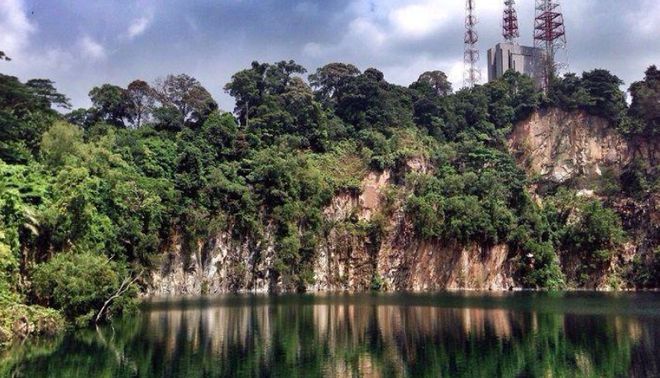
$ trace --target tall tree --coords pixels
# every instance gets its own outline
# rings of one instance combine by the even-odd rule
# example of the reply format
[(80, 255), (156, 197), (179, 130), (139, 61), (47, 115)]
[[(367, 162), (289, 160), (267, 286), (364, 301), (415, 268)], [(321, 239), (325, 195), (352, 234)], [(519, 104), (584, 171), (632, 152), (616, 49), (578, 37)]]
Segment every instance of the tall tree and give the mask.
[(265, 79), (267, 88), (271, 94), (281, 94), (286, 90), (289, 83), (294, 74), (303, 74), (307, 72), (305, 68), (291, 60), (287, 61), (281, 61), (271, 65), (268, 65), (265, 74)]
[(593, 106), (593, 101), (589, 94), (583, 86), (582, 79), (573, 73), (567, 73), (561, 78), (557, 77), (552, 80), (548, 95), (549, 99), (558, 106), (566, 110), (575, 110), (581, 107)]
[(630, 92), (632, 97), (632, 102), (630, 108), (630, 115), (638, 119), (644, 123), (645, 129), (645, 134), (649, 136), (655, 136), (660, 134), (660, 72), (654, 64), (646, 70), (644, 80), (633, 83), (630, 88)]
[(193, 126), (204, 122), (210, 113), (218, 108), (217, 104), (210, 94), (201, 84), (198, 80), (185, 74), (169, 75), (166, 78), (157, 80), (154, 87), (155, 98), (165, 107), (170, 107), (177, 110), (179, 116), (182, 124), (189, 126)]
[(359, 128), (376, 128), (383, 129), (393, 126), (402, 126), (412, 123), (412, 100), (411, 91), (407, 88), (391, 84), (386, 81), (382, 72), (374, 68), (369, 68), (360, 75), (349, 79), (341, 86), (341, 90), (336, 93), (336, 100), (335, 113), (343, 120)]
[(348, 79), (356, 77), (360, 74), (360, 70), (355, 66), (351, 64), (339, 63), (331, 63), (319, 68), (318, 68), (314, 74), (309, 75), (309, 80), (311, 85), (315, 90), (317, 97), (325, 104), (331, 104), (337, 91)]
[(444, 72), (436, 70), (437, 71), (429, 71), (425, 72), (419, 76), (418, 80), (411, 85), (412, 89), (422, 90), (422, 91), (430, 89), (435, 95), (440, 96), (446, 96), (452, 93), (452, 86)]
[(155, 102), (154, 91), (145, 81), (139, 80), (135, 80), (129, 84), (127, 88), (127, 96), (131, 103), (131, 106), (133, 126), (137, 128), (141, 127), (144, 122), (148, 121)]
[(34, 95), (44, 108), (49, 108), (53, 105), (66, 109), (71, 109), (70, 99), (64, 95), (58, 92), (54, 86), (54, 82), (48, 79), (31, 79), (26, 82), (26, 86), (31, 89)]
[(31, 153), (36, 153), (38, 149), (38, 143), (41, 135), (56, 116), (56, 112), (50, 108), (50, 104), (44, 101), (44, 98), (37, 96), (34, 90), (21, 82), (15, 77), (0, 74), (0, 158), (8, 162), (24, 161)]
[(593, 106), (586, 107), (591, 113), (602, 116), (615, 122), (618, 122), (627, 106), (624, 93), (619, 87), (624, 83), (620, 78), (603, 69), (597, 69), (592, 71), (583, 73), (582, 78), (582, 84), (585, 89), (593, 101)]
[(233, 76), (230, 82), (226, 84), (224, 88), (230, 95), (236, 99), (236, 104), (235, 111), (242, 125), (249, 126), (250, 119), (257, 116), (260, 112), (256, 109), (265, 104), (272, 105), (278, 96), (282, 94), (286, 91), (291, 80), (296, 74), (304, 74), (306, 69), (291, 60), (289, 61), (283, 61), (272, 64), (260, 63), (256, 61), (252, 62), (251, 68), (240, 71)]
[(83, 108), (80, 108), (73, 110), (65, 115), (65, 119), (70, 123), (78, 126), (84, 129), (89, 128), (95, 121), (93, 112), (89, 109)]
[(126, 90), (118, 86), (109, 84), (105, 84), (100, 87), (95, 87), (89, 92), (89, 96), (92, 102), (93, 106), (92, 112), (96, 120), (104, 121), (113, 125), (121, 127), (125, 127), (131, 120), (132, 111), (130, 101)]
[(304, 82), (302, 78), (296, 77), (291, 79), (286, 91), (281, 96), (281, 101), (286, 111), (291, 117), (291, 129), (285, 131), (295, 133), (305, 138), (304, 145), (309, 144), (317, 150), (322, 147), (320, 140), (324, 138), (326, 122), (326, 118), (321, 106), (315, 99), (312, 90), (308, 84)]
[(268, 65), (254, 61), (249, 69), (242, 70), (233, 75), (230, 82), (223, 87), (225, 91), (235, 98), (236, 105), (234, 110), (238, 117), (241, 124), (247, 127), (249, 124), (250, 113), (253, 107), (259, 106), (262, 102), (265, 86), (263, 78)]
[(0, 108), (13, 115), (14, 116), (20, 116), (30, 111), (30, 110), (36, 103), (33, 92), (24, 84), (19, 81), (17, 77), (0, 74)]

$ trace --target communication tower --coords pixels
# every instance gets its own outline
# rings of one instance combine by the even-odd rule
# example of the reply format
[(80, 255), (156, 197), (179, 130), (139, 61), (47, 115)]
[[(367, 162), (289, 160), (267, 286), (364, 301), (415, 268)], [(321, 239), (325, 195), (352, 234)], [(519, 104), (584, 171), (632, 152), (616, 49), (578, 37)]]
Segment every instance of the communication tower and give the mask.
[(512, 43), (514, 43), (519, 36), (519, 32), (517, 12), (515, 8), (515, 0), (504, 0), (505, 7), (503, 17), (502, 31), (505, 41)]
[(477, 84), (481, 81), (481, 73), (478, 66), (479, 56), (479, 52), (477, 44), (479, 39), (476, 27), (478, 20), (475, 14), (475, 0), (466, 0), (466, 14), (465, 25), (466, 29), (464, 39), (464, 87), (470, 88)]
[(559, 2), (558, 0), (536, 0), (536, 10), (534, 32), (534, 45), (539, 53), (538, 59), (539, 75), (542, 79), (543, 90), (547, 90), (552, 79), (560, 69), (566, 68), (566, 64), (561, 62), (557, 59), (557, 54), (559, 50), (565, 50), (567, 45), (564, 21)]

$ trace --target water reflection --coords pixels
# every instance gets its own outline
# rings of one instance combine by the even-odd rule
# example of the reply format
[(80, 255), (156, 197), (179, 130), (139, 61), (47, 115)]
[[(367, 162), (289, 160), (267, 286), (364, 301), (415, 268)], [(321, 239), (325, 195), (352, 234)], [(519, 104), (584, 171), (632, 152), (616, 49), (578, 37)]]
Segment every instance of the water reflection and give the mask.
[[(657, 296), (616, 299), (611, 297), (579, 298), (571, 305), (572, 298), (509, 296), (493, 301), (493, 297), (453, 296), (363, 296), (239, 297), (152, 304), (138, 317), (121, 321), (97, 331), (79, 332), (49, 343), (36, 343), (13, 350), (6, 358), (0, 373), (19, 376), (213, 376), (361, 376), (374, 377), (405, 376), (648, 376), (660, 373), (657, 361), (660, 319)], [(584, 311), (589, 302), (599, 311)], [(636, 304), (636, 312), (620, 305)]]

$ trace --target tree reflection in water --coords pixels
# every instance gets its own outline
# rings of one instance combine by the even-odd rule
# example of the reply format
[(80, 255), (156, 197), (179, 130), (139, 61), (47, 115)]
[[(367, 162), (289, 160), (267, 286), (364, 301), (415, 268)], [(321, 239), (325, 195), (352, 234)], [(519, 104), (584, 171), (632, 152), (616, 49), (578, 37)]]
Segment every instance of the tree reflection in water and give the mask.
[[(242, 296), (152, 304), (139, 315), (96, 330), (79, 331), (55, 340), (33, 342), (8, 352), (0, 366), (2, 375), (31, 377), (46, 376), (77, 377), (108, 376), (124, 377), (211, 376), (375, 376), (434, 376), (648, 376), (660, 373), (657, 360), (658, 313), (622, 313), (616, 308), (623, 304), (607, 297), (576, 299), (575, 303), (587, 303), (581, 307), (571, 308), (571, 299), (529, 296), (507, 296), (501, 299), (484, 297), (394, 295), (390, 296), (304, 296), (264, 297)], [(590, 303), (595, 306), (606, 311), (579, 311)], [(655, 296), (647, 307), (657, 309)]]

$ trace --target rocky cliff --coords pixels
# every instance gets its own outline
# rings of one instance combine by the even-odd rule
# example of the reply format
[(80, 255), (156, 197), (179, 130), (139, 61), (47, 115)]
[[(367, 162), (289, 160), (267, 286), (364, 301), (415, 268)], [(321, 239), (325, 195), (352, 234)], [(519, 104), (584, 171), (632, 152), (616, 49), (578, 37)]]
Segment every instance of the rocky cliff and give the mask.
[[(414, 237), (411, 223), (404, 211), (406, 189), (395, 185), (391, 171), (371, 172), (363, 178), (360, 192), (338, 193), (324, 211), (327, 227), (324, 239), (317, 247), (313, 264), (313, 284), (306, 289), (314, 291), (367, 290), (374, 286), (387, 290), (491, 289), (503, 290), (519, 286), (514, 277), (515, 265), (506, 244), (490, 246), (475, 245), (462, 246), (440, 242), (421, 241)], [(589, 183), (609, 169), (620, 171), (635, 158), (642, 158), (652, 166), (657, 165), (658, 140), (626, 140), (611, 127), (606, 120), (578, 112), (569, 113), (556, 109), (535, 112), (530, 118), (516, 125), (510, 134), (509, 147), (520, 166), (524, 167), (530, 176), (543, 178), (539, 182), (562, 183), (579, 177)], [(274, 243), (268, 232), (261, 242), (231, 238), (231, 229), (210, 236), (190, 251), (184, 251), (181, 236), (174, 234), (167, 246), (159, 268), (152, 273), (147, 295), (164, 295), (214, 293), (233, 291), (277, 291), (286, 288), (273, 273)], [(657, 247), (658, 221), (657, 195), (655, 201), (640, 203), (624, 198), (619, 199), (620, 212), (629, 229), (644, 229), (635, 233), (626, 248), (607, 270), (589, 285), (606, 288), (611, 272), (620, 272), (637, 255)], [(406, 164), (409, 171), (427, 173), (434, 168), (423, 158), (413, 158)], [(562, 259), (563, 268), (570, 280), (572, 261), (567, 257)], [(584, 195), (595, 195), (588, 187), (584, 187)]]
[[(313, 291), (364, 291), (376, 284), (385, 290), (432, 290), (465, 288), (476, 289), (507, 289), (515, 285), (512, 275), (513, 269), (508, 260), (508, 249), (506, 245), (486, 246), (473, 245), (464, 247), (436, 242), (424, 242), (413, 239), (410, 222), (406, 220), (399, 198), (386, 205), (383, 198), (385, 191), (393, 186), (390, 171), (379, 173), (371, 172), (362, 182), (361, 193), (343, 193), (336, 196), (325, 210), (325, 217), (330, 227), (316, 252), (317, 258), (314, 264), (314, 283), (307, 289)], [(220, 232), (199, 244), (192, 253), (183, 251), (180, 235), (173, 237), (159, 269), (152, 273), (151, 284), (146, 294), (155, 296), (246, 291), (262, 292), (284, 290), (284, 285), (275, 278), (272, 265), (274, 246), (268, 235), (263, 244), (253, 245), (250, 240), (238, 241), (232, 239), (230, 232)], [(380, 240), (375, 240), (363, 226), (374, 222), (377, 216), (383, 221)], [(413, 160), (409, 165), (411, 169), (427, 170), (427, 165)], [(392, 210), (387, 217), (382, 217), (386, 209)]]
[(636, 158), (643, 159), (652, 166), (657, 166), (660, 148), (660, 141), (639, 139), (627, 140), (614, 129), (607, 120), (589, 115), (583, 111), (567, 112), (554, 108), (535, 112), (526, 120), (516, 125), (509, 137), (509, 146), (519, 165), (525, 168), (530, 175), (537, 175), (555, 182), (561, 182), (578, 177), (591, 178), (602, 175), (605, 169), (611, 168), (620, 170)]

